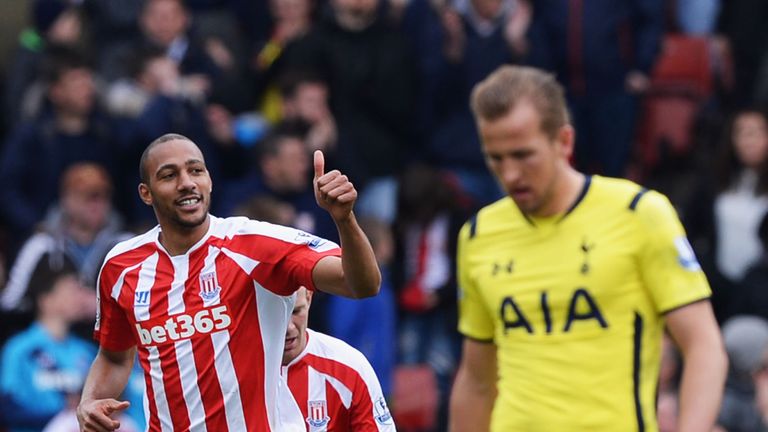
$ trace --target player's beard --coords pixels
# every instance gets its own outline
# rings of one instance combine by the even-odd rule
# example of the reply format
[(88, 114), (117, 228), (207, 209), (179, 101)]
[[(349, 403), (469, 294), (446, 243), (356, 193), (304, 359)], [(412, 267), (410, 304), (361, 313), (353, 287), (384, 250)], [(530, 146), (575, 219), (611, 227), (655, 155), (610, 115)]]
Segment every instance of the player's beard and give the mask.
[(186, 220), (180, 217), (179, 217), (177, 213), (173, 213), (171, 217), (174, 223), (183, 228), (196, 228), (204, 223), (208, 215), (209, 209), (209, 205), (206, 205), (205, 210), (200, 216), (199, 218), (191, 220)]
[(160, 208), (156, 209), (156, 212), (163, 213), (166, 219), (178, 227), (185, 229), (193, 229), (203, 224), (207, 218), (210, 208), (210, 200), (209, 196), (201, 195), (201, 201), (204, 205), (203, 210), (199, 216), (193, 219), (184, 218), (175, 207), (167, 208)]

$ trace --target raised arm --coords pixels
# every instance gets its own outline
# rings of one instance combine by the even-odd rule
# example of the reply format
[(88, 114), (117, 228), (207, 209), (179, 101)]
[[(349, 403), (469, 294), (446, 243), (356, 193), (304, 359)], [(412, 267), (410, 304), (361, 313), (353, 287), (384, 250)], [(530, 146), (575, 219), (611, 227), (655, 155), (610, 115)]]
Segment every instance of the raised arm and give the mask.
[(709, 301), (700, 301), (666, 313), (666, 325), (673, 339), (682, 353), (683, 361), (683, 372), (679, 399), (678, 432), (696, 431), (708, 431), (712, 429), (719, 411), (727, 369), (727, 359), (719, 329), (716, 323)]
[(116, 430), (120, 427), (120, 423), (110, 417), (113, 413), (126, 409), (131, 404), (126, 401), (121, 402), (116, 399), (123, 391), (128, 381), (136, 353), (135, 347), (128, 350), (117, 352), (100, 349), (92, 365), (85, 383), (80, 403), (77, 409), (77, 416), (81, 431), (87, 432), (94, 431), (111, 431)]
[(381, 281), (381, 276), (373, 250), (365, 234), (360, 227), (352, 210), (357, 197), (357, 191), (347, 177), (336, 170), (325, 173), (323, 152), (317, 150), (314, 155), (314, 187), (317, 203), (331, 215), (338, 229), (342, 252), (341, 258), (335, 257), (324, 257), (316, 265), (313, 271), (313, 281), (318, 289), (325, 292), (355, 298), (374, 296), (378, 293)]
[(455, 432), (489, 431), (491, 414), (497, 393), (496, 384), (497, 371), (496, 366), (496, 345), (489, 342), (480, 342), (465, 337), (463, 347), (462, 360), (453, 386), (450, 403), (449, 430)]

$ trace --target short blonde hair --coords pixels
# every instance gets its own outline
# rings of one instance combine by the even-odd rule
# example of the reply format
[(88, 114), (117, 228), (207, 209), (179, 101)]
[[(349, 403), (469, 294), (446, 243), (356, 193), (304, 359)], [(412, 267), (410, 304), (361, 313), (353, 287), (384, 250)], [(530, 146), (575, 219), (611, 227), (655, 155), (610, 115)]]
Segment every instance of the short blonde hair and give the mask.
[(500, 67), (475, 86), (471, 95), (471, 108), (476, 118), (491, 121), (499, 119), (511, 111), (522, 99), (533, 105), (541, 116), (541, 129), (553, 139), (561, 127), (570, 124), (570, 120), (562, 86), (558, 83), (553, 75), (532, 67), (504, 65)]

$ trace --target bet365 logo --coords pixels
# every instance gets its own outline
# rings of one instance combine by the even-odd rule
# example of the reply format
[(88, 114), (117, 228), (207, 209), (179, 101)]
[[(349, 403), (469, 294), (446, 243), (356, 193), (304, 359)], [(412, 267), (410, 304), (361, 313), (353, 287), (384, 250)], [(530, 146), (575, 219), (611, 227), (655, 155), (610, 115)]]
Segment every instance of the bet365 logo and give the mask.
[(168, 318), (164, 325), (156, 325), (149, 328), (143, 328), (140, 323), (136, 324), (137, 331), (142, 345), (148, 345), (161, 344), (167, 342), (173, 342), (178, 340), (190, 338), (197, 333), (202, 333), (206, 334), (216, 330), (222, 330), (228, 328), (231, 323), (231, 319), (227, 312), (227, 305), (221, 305), (210, 309), (204, 309), (199, 311), (193, 316), (182, 314), (172, 316)]

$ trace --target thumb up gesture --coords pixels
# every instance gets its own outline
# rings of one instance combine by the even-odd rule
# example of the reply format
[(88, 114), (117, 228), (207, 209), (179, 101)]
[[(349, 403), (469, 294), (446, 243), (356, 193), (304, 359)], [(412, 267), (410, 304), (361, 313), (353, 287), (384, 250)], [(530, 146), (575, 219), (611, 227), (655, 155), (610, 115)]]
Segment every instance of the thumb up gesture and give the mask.
[(314, 153), (314, 177), (313, 181), (315, 197), (318, 205), (329, 213), (336, 223), (348, 219), (352, 213), (353, 206), (357, 198), (357, 191), (347, 177), (337, 170), (333, 170), (325, 174), (325, 163), (323, 151), (317, 150)]

